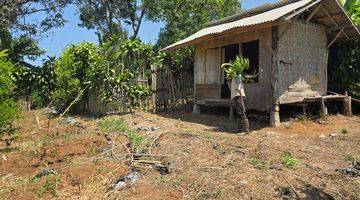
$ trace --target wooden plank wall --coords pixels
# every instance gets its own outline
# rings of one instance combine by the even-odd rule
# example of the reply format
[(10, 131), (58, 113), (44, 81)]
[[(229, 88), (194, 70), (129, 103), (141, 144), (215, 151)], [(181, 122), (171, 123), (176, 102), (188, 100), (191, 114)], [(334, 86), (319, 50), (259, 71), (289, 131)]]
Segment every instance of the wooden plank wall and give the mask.
[[(271, 43), (272, 40), (271, 35), (271, 28), (267, 28), (262, 30), (226, 36), (206, 41), (196, 47), (195, 64), (194, 73), (195, 85), (210, 84), (208, 81), (209, 71), (212, 71), (212, 76), (216, 76), (216, 82), (211, 82), (211, 84), (221, 84), (221, 77), (223, 73), (220, 69), (223, 59), (223, 54), (222, 47), (233, 44), (238, 44), (245, 42), (256, 40), (259, 40), (260, 44), (259, 63), (259, 70), (264, 71), (260, 75), (258, 83), (245, 84), (245, 91), (247, 96), (246, 105), (247, 108), (261, 111), (267, 111), (270, 107), (270, 79), (269, 75), (271, 71), (271, 56), (272, 58)], [(214, 53), (210, 55), (207, 52), (212, 49), (218, 49), (218, 54)], [(215, 63), (211, 65), (207, 64), (210, 62)], [(219, 97), (213, 96), (213, 100)], [(208, 57), (212, 55), (214, 57)]]

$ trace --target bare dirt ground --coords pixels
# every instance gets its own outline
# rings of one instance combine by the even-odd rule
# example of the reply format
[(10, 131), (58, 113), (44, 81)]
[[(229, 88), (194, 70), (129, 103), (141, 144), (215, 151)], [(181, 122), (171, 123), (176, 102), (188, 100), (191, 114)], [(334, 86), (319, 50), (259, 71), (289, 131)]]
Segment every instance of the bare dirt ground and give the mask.
[[(254, 129), (252, 133), (245, 135), (234, 135), (235, 122), (229, 120), (224, 116), (200, 115), (195, 116), (190, 113), (178, 112), (156, 115), (143, 112), (121, 116), (114, 116), (98, 119), (80, 116), (73, 116), (78, 123), (60, 125), (57, 119), (48, 120), (43, 111), (25, 112), (17, 135), (8, 149), (3, 142), (0, 146), (1, 153), (0, 162), (0, 198), (5, 199), (190, 199), (360, 199), (360, 177), (343, 173), (336, 170), (351, 166), (353, 162), (360, 160), (360, 117), (331, 116), (321, 121), (311, 121), (304, 119), (283, 123), (281, 128), (265, 128), (261, 122), (255, 123), (256, 118), (252, 120)], [(136, 171), (136, 180), (125, 179), (123, 188), (119, 186), (125, 175)], [(35, 117), (39, 112), (39, 125)]]

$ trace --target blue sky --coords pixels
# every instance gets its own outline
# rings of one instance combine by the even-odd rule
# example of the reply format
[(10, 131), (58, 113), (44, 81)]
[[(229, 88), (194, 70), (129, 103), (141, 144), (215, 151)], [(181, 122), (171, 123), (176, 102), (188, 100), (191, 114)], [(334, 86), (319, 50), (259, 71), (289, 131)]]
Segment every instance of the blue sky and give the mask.
[[(78, 11), (75, 6), (69, 6), (65, 11), (64, 15), (67, 21), (64, 27), (52, 30), (52, 32), (47, 37), (40, 39), (39, 43), (40, 47), (46, 51), (45, 55), (33, 62), (31, 61), (34, 65), (41, 66), (42, 60), (48, 56), (59, 56), (66, 46), (84, 41), (92, 42), (97, 43), (97, 37), (93, 30), (87, 30), (86, 28), (82, 28), (77, 25), (80, 23)], [(162, 23), (144, 22), (141, 28), (139, 35), (142, 41), (146, 42), (155, 43), (157, 39), (158, 34), (163, 25)], [(264, 3), (272, 3), (277, 0), (242, 0), (242, 4), (243, 8), (248, 9), (260, 5)]]

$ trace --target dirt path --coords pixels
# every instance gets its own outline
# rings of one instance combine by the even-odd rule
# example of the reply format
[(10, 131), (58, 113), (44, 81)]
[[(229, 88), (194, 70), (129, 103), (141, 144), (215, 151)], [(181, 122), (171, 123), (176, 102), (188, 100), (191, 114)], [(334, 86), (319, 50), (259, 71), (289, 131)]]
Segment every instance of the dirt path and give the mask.
[[(331, 116), (325, 121), (317, 122), (305, 120), (285, 123), (280, 128), (265, 128), (259, 119), (253, 121), (254, 132), (247, 135), (237, 135), (233, 133), (235, 125), (224, 116), (194, 115), (188, 113), (154, 114), (139, 112), (131, 115), (110, 117), (99, 119), (76, 117), (77, 125), (59, 125), (56, 120), (52, 120), (48, 129), (46, 116), (42, 116), (40, 120), (41, 129), (37, 126), (34, 118), (35, 112), (27, 112), (21, 126), (18, 136), (12, 144), (13, 149), (5, 149), (1, 146), (3, 158), (0, 163), (0, 196), (5, 199), (30, 199), (37, 198), (80, 199), (252, 199), (360, 199), (360, 178), (340, 173), (335, 170), (350, 167), (353, 161), (360, 160), (360, 117)], [(120, 177), (129, 173), (131, 169), (137, 169), (139, 174), (134, 184), (126, 183), (129, 188), (113, 189)], [(142, 165), (143, 160), (159, 163), (170, 168), (170, 173), (160, 170), (151, 165)], [(129, 151), (153, 155), (139, 159), (129, 158)], [(52, 169), (54, 173), (47, 174), (39, 178), (33, 178), (44, 169)]]

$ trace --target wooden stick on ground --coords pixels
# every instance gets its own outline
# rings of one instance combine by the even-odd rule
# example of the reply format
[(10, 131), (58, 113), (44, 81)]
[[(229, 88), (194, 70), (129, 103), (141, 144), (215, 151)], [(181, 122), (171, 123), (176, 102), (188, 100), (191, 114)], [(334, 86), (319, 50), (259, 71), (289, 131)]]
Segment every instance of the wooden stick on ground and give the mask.
[(74, 100), (68, 107), (59, 117), (60, 120), (70, 109), (80, 98), (88, 87), (86, 87), (86, 88), (79, 92), (78, 96), (74, 99)]

